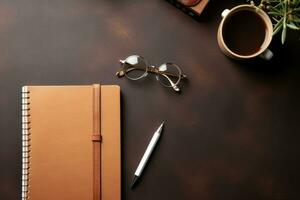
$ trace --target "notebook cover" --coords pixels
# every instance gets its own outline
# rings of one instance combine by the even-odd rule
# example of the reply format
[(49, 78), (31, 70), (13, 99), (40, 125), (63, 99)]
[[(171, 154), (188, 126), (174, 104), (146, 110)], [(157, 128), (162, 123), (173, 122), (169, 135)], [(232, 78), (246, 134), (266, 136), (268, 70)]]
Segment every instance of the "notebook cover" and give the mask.
[[(28, 197), (32, 200), (93, 200), (93, 143), (92, 139), (93, 131), (93, 85), (85, 86), (28, 86), (29, 96), (29, 115), (30, 139), (29, 156)], [(101, 147), (101, 184), (100, 195), (102, 200), (117, 200), (121, 199), (120, 147), (120, 90), (118, 86), (101, 86), (100, 110), (101, 118), (100, 132), (102, 136)]]

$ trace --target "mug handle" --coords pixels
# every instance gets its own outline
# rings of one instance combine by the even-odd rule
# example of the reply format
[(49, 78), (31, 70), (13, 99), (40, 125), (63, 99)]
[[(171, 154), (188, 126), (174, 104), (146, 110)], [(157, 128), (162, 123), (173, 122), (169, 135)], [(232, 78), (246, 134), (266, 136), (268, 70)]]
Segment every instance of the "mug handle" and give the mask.
[(227, 16), (230, 12), (230, 10), (229, 9), (225, 9), (221, 14), (221, 15), (223, 18)]
[(265, 60), (267, 60), (267, 61), (272, 59), (273, 55), (274, 55), (272, 51), (268, 49), (267, 49), (259, 55), (259, 57)]

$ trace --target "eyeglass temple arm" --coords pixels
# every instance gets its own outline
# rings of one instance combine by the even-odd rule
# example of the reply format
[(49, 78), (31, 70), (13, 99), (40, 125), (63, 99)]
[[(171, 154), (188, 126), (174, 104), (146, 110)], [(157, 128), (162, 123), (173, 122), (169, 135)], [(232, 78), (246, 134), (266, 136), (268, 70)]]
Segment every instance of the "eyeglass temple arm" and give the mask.
[[(124, 69), (121, 69), (116, 72), (116, 76), (121, 77), (123, 77), (125, 74)], [(143, 69), (133, 68), (128, 68), (126, 72), (129, 72), (135, 70), (141, 70)]]
[(170, 82), (171, 86), (174, 90), (174, 91), (179, 92), (180, 92), (180, 91), (179, 87), (175, 84), (174, 83), (166, 74), (162, 74), (162, 76), (163, 76)]
[[(148, 67), (148, 72), (152, 73), (159, 74), (163, 75), (164, 74), (168, 76), (177, 77), (179, 76), (176, 75), (168, 72), (164, 72), (156, 70), (155, 69), (154, 67)], [(184, 74), (181, 74), (180, 79), (184, 79), (188, 77)]]
[[(168, 76), (177, 77), (178, 77), (178, 76), (171, 73), (165, 72), (161, 72), (154, 69), (156, 68), (152, 67), (147, 67), (147, 71), (151, 73), (160, 74), (164, 74)], [(125, 74), (125, 72), (123, 68), (122, 68), (116, 72), (116, 75), (119, 77), (123, 77)], [(144, 69), (136, 67), (131, 68), (127, 69), (127, 72), (129, 72), (136, 69), (139, 70), (144, 70)], [(188, 77), (184, 74), (181, 74), (181, 79), (185, 79)], [(123, 64), (126, 62), (123, 60), (118, 61), (122, 64)], [(129, 62), (128, 64), (130, 65)]]

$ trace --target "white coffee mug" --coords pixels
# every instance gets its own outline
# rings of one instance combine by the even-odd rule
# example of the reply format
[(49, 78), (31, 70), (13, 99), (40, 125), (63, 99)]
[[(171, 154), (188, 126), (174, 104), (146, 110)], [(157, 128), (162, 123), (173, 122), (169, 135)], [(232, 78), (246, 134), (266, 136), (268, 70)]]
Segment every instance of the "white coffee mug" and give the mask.
[[(231, 9), (227, 9), (222, 12), (222, 16), (223, 18), (219, 26), (217, 36), (218, 43), (220, 48), (225, 55), (234, 59), (243, 60), (253, 58), (258, 56), (264, 59), (269, 60), (273, 57), (273, 54), (268, 48), (272, 40), (273, 34), (273, 28), (272, 23), (268, 15), (262, 10), (252, 5), (244, 4), (245, 5), (240, 5), (235, 7)], [(235, 13), (240, 11), (244, 11), (245, 10), (255, 12), (265, 23), (266, 27), (266, 31), (264, 40), (261, 46), (256, 52), (249, 55), (242, 55), (238, 53), (233, 51), (227, 46), (223, 36), (223, 27), (227, 20), (230, 20), (230, 16)]]

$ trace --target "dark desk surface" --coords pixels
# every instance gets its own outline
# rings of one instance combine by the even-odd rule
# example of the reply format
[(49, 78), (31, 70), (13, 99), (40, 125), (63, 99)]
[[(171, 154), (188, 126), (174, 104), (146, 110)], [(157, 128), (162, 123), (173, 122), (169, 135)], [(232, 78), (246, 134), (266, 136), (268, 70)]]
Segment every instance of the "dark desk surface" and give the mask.
[[(0, 200), (20, 200), (21, 182), (21, 123), (20, 90), (22, 85), (31, 84), (88, 84), (98, 82), (105, 84), (118, 84), (122, 87), (123, 158), (122, 163), (123, 183), (123, 199), (134, 200), (172, 199), (241, 200), (262, 199), (266, 200), (299, 199), (300, 162), (299, 135), (300, 94), (299, 35), (291, 33), (285, 46), (280, 46), (279, 39), (275, 38), (272, 47), (275, 52), (275, 58), (269, 63), (259, 60), (244, 62), (236, 62), (225, 57), (219, 50), (216, 40), (216, 32), (220, 18), (221, 11), (245, 1), (211, 1), (204, 14), (202, 20), (198, 22), (176, 9), (164, 0), (34, 0), (19, 1), (15, 0), (0, 0)], [(123, 79), (117, 79), (114, 75), (119, 66), (118, 60), (132, 54), (140, 54), (147, 58), (151, 64), (157, 65), (169, 61), (179, 64), (190, 79), (182, 86), (184, 92), (180, 95), (160, 86), (152, 76), (142, 81), (134, 82)], [(129, 189), (134, 171), (154, 131), (164, 119), (166, 123), (165, 131), (150, 163), (145, 170), (142, 179), (134, 191)]]

